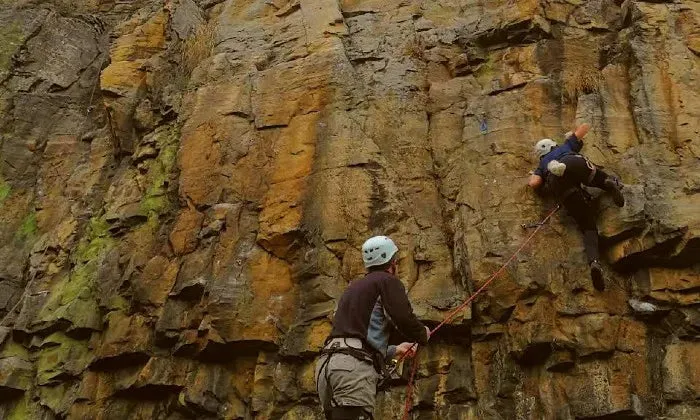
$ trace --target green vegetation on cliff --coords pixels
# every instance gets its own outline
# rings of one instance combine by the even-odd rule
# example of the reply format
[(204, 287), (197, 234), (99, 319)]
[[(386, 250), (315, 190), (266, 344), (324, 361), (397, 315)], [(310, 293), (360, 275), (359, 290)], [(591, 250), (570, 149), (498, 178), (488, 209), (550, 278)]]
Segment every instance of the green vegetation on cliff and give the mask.
[(168, 185), (171, 174), (175, 166), (178, 148), (179, 130), (172, 127), (170, 127), (157, 133), (155, 139), (159, 151), (158, 155), (150, 165), (147, 176), (147, 190), (141, 202), (141, 208), (151, 221), (167, 211), (170, 207), (171, 203), (168, 197)]
[(36, 212), (32, 211), (24, 218), (17, 232), (16, 237), (19, 240), (24, 240), (31, 239), (36, 236), (38, 228), (36, 216)]
[(70, 274), (62, 277), (51, 288), (50, 297), (39, 314), (38, 321), (49, 323), (62, 319), (70, 322), (73, 328), (81, 328), (100, 329), (100, 317), (101, 317), (95, 294), (98, 271), (102, 258), (111, 250), (115, 243), (108, 230), (109, 226), (102, 218), (91, 218), (85, 234), (74, 252), (71, 256), (74, 266)]
[(1, 206), (5, 199), (9, 196), (11, 192), (11, 188), (9, 184), (0, 176), (0, 204)]
[(21, 29), (18, 24), (14, 22), (12, 23), (0, 25), (0, 79), (4, 78), (11, 67), (12, 63), (12, 58), (22, 43), (24, 38)]

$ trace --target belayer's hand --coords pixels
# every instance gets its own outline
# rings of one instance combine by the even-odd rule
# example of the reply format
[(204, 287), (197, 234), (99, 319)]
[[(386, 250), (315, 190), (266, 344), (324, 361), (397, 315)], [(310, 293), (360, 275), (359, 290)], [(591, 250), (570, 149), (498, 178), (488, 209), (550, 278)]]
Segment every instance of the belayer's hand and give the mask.
[(396, 351), (395, 356), (405, 358), (409, 358), (415, 356), (418, 347), (416, 343), (404, 342), (396, 346)]

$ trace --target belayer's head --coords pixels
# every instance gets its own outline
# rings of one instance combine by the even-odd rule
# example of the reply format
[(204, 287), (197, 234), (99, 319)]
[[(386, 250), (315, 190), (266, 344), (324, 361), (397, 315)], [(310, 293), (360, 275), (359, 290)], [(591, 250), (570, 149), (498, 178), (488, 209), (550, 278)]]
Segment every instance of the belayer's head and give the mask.
[(392, 240), (386, 236), (374, 236), (366, 241), (362, 246), (362, 254), (364, 265), (368, 271), (386, 271), (396, 275), (396, 255), (398, 248)]
[(540, 158), (548, 153), (558, 144), (551, 139), (546, 138), (540, 140), (535, 144), (534, 149), (535, 154)]

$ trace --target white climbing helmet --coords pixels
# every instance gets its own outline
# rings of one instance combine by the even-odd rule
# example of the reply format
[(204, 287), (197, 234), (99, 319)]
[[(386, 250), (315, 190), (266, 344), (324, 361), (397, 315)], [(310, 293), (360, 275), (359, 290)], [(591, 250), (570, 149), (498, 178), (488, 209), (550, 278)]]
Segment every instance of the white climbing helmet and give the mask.
[(534, 151), (537, 156), (541, 157), (545, 155), (550, 152), (558, 144), (551, 139), (545, 138), (537, 142), (534, 147)]
[(362, 247), (362, 254), (364, 265), (367, 268), (374, 266), (381, 265), (389, 262), (396, 253), (398, 249), (394, 242), (387, 236), (375, 236), (365, 241)]

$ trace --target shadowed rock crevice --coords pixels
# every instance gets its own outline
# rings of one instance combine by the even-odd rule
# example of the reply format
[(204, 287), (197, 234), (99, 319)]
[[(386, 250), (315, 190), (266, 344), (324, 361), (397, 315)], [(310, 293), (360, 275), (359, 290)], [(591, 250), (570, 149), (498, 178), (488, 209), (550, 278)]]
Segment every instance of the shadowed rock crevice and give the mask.
[(90, 366), (91, 369), (103, 371), (104, 370), (116, 370), (127, 367), (134, 366), (143, 365), (148, 361), (150, 357), (148, 354), (140, 353), (125, 353), (119, 355), (95, 360)]

